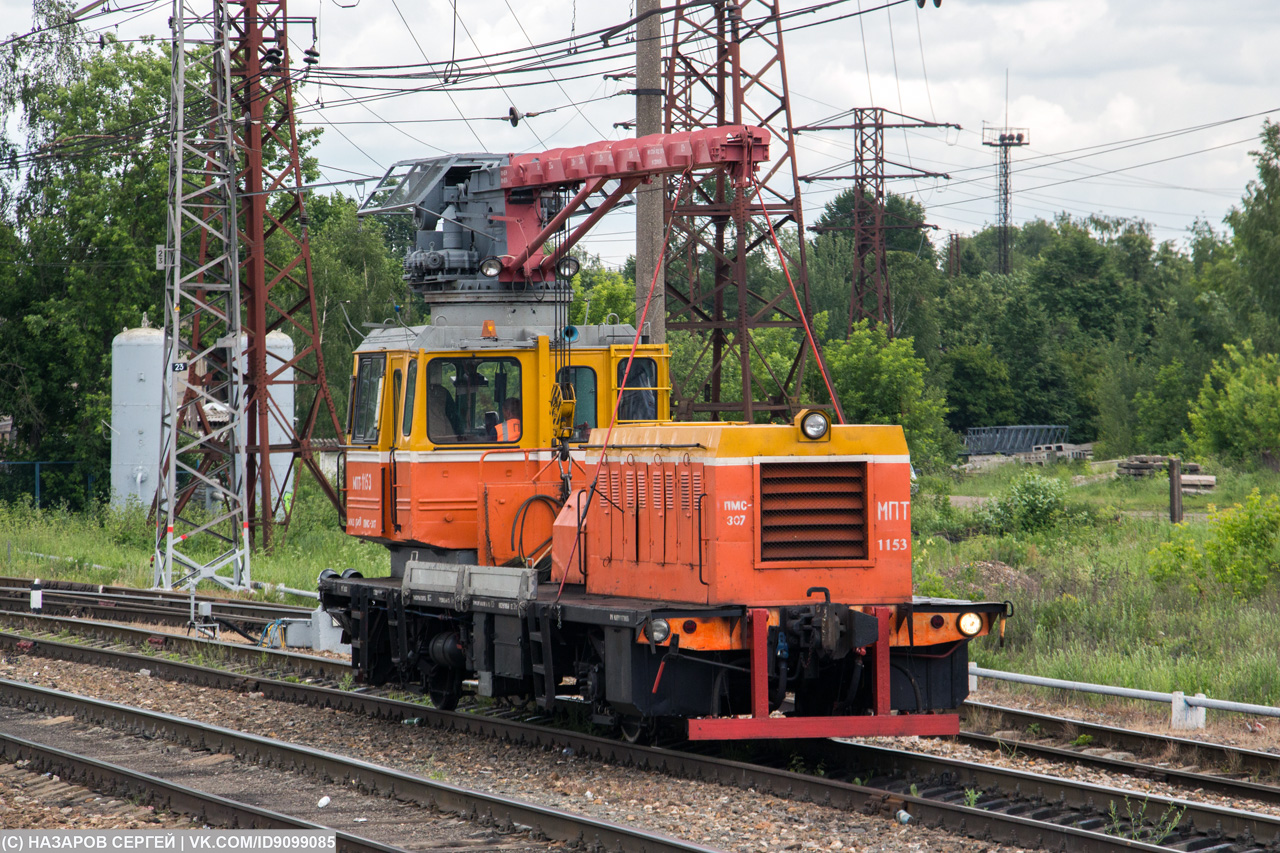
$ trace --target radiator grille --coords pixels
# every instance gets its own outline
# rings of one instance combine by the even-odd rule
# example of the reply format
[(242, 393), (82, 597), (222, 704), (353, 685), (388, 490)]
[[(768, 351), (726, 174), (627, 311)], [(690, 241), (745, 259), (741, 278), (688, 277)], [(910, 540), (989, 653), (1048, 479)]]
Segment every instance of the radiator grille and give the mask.
[(760, 552), (762, 562), (802, 560), (859, 560), (867, 558), (866, 487), (866, 465), (859, 462), (807, 463), (761, 463), (760, 526)]

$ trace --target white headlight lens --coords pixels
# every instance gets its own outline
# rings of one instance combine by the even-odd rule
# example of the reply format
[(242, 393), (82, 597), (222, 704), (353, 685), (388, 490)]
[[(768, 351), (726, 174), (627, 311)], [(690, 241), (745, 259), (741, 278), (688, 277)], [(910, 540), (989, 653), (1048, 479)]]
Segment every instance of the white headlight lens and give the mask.
[(974, 636), (980, 632), (983, 626), (983, 620), (979, 613), (968, 612), (961, 615), (957, 622), (957, 627), (962, 634), (968, 637)]
[(652, 619), (647, 624), (645, 629), (651, 643), (657, 644), (665, 641), (670, 635), (670, 627), (668, 621), (663, 619)]
[(497, 277), (502, 269), (502, 264), (499, 258), (491, 257), (483, 260), (480, 264), (480, 272), (487, 277)]
[(803, 433), (808, 439), (815, 440), (822, 438), (827, 432), (829, 428), (829, 421), (823, 412), (813, 412), (805, 416), (802, 422), (801, 427)]

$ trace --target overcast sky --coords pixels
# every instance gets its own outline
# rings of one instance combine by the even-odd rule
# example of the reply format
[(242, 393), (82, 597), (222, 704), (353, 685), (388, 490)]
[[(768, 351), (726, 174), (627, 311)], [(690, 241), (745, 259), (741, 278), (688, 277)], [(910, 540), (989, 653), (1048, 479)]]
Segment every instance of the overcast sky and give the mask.
[[(1273, 0), (943, 0), (940, 8), (907, 2), (881, 9), (882, 0), (852, 0), (788, 22), (793, 27), (869, 9), (866, 14), (790, 32), (784, 37), (795, 123), (809, 123), (852, 107), (878, 106), (932, 121), (960, 124), (964, 130), (893, 131), (886, 136), (886, 158), (917, 169), (950, 173), (953, 179), (893, 180), (889, 189), (918, 199), (941, 230), (973, 233), (996, 218), (996, 151), (981, 145), (983, 122), (1019, 127), (1029, 129), (1031, 144), (1014, 150), (1013, 221), (1095, 213), (1146, 219), (1159, 240), (1181, 240), (1196, 216), (1218, 225), (1255, 173), (1250, 156), (1266, 113), (1280, 106), (1280, 11)], [(612, 125), (634, 117), (634, 98), (617, 94), (635, 83), (605, 79), (605, 72), (624, 69), (627, 45), (615, 38), (615, 60), (560, 69), (552, 83), (545, 72), (500, 78), (506, 90), (426, 92), (334, 107), (364, 89), (307, 86), (303, 100), (324, 109), (299, 108), (304, 123), (329, 124), (317, 151), (327, 181), (379, 174), (394, 161), (456, 151), (535, 151), (627, 135)], [(389, 65), (468, 58), (567, 38), (627, 20), (633, 12), (628, 0), (455, 0), (429, 0), (294, 0), (291, 18), (317, 16), (321, 64), (339, 66)], [(799, 137), (800, 171), (808, 174), (835, 166), (852, 152), (847, 132)], [(169, 3), (95, 19), (90, 27), (118, 24), (119, 36), (167, 35)], [(605, 218), (588, 245), (613, 265), (634, 251), (630, 216), (625, 212)], [(805, 186), (806, 216), (810, 223), (843, 184), (816, 183)], [(0, 0), (4, 30), (25, 30), (30, 24), (30, 3)], [(296, 23), (291, 30), (295, 64), (310, 40), (310, 28)], [(541, 114), (512, 128), (504, 119), (510, 106)], [(784, 0), (783, 12), (813, 5), (820, 0)], [(585, 37), (582, 48), (599, 46), (597, 37)]]

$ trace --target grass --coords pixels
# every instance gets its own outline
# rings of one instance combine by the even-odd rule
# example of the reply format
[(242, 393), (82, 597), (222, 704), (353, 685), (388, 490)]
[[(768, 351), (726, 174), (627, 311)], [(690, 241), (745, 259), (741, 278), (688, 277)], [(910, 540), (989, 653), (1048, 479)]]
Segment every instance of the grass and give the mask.
[[(0, 504), (0, 574), (146, 588), (151, 585), (155, 530), (142, 507), (134, 505), (122, 510), (101, 505), (77, 514), (62, 508), (35, 509), (28, 503)], [(254, 581), (300, 589), (314, 590), (318, 573), (325, 568), (356, 568), (369, 576), (386, 575), (389, 562), (385, 548), (350, 537), (339, 530), (336, 513), (319, 488), (306, 477), (300, 477), (289, 536), (269, 553), (253, 553), (249, 570)]]
[[(1115, 466), (1104, 463), (1092, 464), (1080, 460), (1033, 468), (1042, 475), (1062, 480), (1070, 486), (1073, 501), (1096, 510), (1168, 513), (1169, 488), (1167, 475), (1139, 478), (1123, 476), (1075, 484), (1076, 478), (1090, 478), (1113, 471)], [(1204, 464), (1201, 473), (1217, 476), (1216, 490), (1206, 495), (1184, 495), (1184, 512), (1206, 514), (1210, 505), (1225, 506), (1241, 501), (1256, 487), (1264, 494), (1280, 492), (1280, 473), (1265, 471), (1235, 471), (1213, 460)], [(1011, 462), (978, 472), (958, 472), (953, 475), (922, 478), (922, 492), (929, 494), (947, 494), (990, 498), (1004, 494), (1029, 467)]]
[[(1246, 601), (1227, 589), (1209, 587), (1197, 593), (1181, 585), (1160, 585), (1149, 575), (1150, 552), (1171, 535), (1168, 518), (1101, 512), (1075, 516), (1084, 521), (1034, 533), (991, 533), (983, 530), (981, 513), (952, 508), (926, 494), (916, 502), (914, 566), (918, 593), (1012, 601), (1016, 615), (1008, 622), (1004, 644), (991, 636), (973, 644), (970, 657), (983, 666), (1050, 677), (1159, 691), (1203, 692), (1213, 698), (1268, 704), (1280, 703), (1280, 621), (1273, 617), (1280, 605), (1280, 584), (1273, 578), (1260, 595)], [(1273, 492), (1280, 488), (1280, 477), (1270, 473), (1236, 473), (1220, 470), (1217, 502), (1220, 506), (1256, 487)], [(1145, 483), (1107, 483), (1082, 487), (1114, 501), (1125, 489), (1134, 491), (1134, 503), (1152, 498)], [(994, 485), (1013, 479), (1001, 472), (974, 478), (990, 494), (999, 494)], [(1198, 538), (1208, 533), (1209, 521), (1195, 518), (1186, 524)], [(990, 565), (994, 560), (1009, 566), (998, 580)], [(1089, 505), (1072, 489), (1068, 500)]]

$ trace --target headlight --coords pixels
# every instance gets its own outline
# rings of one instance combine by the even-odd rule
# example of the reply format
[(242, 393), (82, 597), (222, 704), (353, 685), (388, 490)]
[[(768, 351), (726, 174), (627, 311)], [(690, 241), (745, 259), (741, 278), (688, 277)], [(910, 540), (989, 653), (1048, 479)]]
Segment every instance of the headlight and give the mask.
[(976, 635), (983, 629), (983, 621), (980, 614), (972, 612), (968, 612), (961, 615), (957, 621), (958, 630), (966, 637), (971, 637)]
[(566, 279), (571, 279), (580, 271), (580, 263), (576, 258), (566, 255), (559, 260), (556, 265), (556, 271), (559, 278)]
[(811, 440), (817, 440), (825, 436), (829, 428), (830, 423), (826, 415), (818, 411), (807, 414), (801, 422), (801, 430), (805, 437)]
[(479, 267), (481, 274), (487, 277), (497, 277), (502, 270), (502, 264), (500, 259), (496, 257), (490, 257), (481, 261)]
[(659, 644), (667, 640), (670, 635), (670, 627), (668, 621), (663, 619), (652, 619), (645, 625), (645, 633), (652, 644)]

